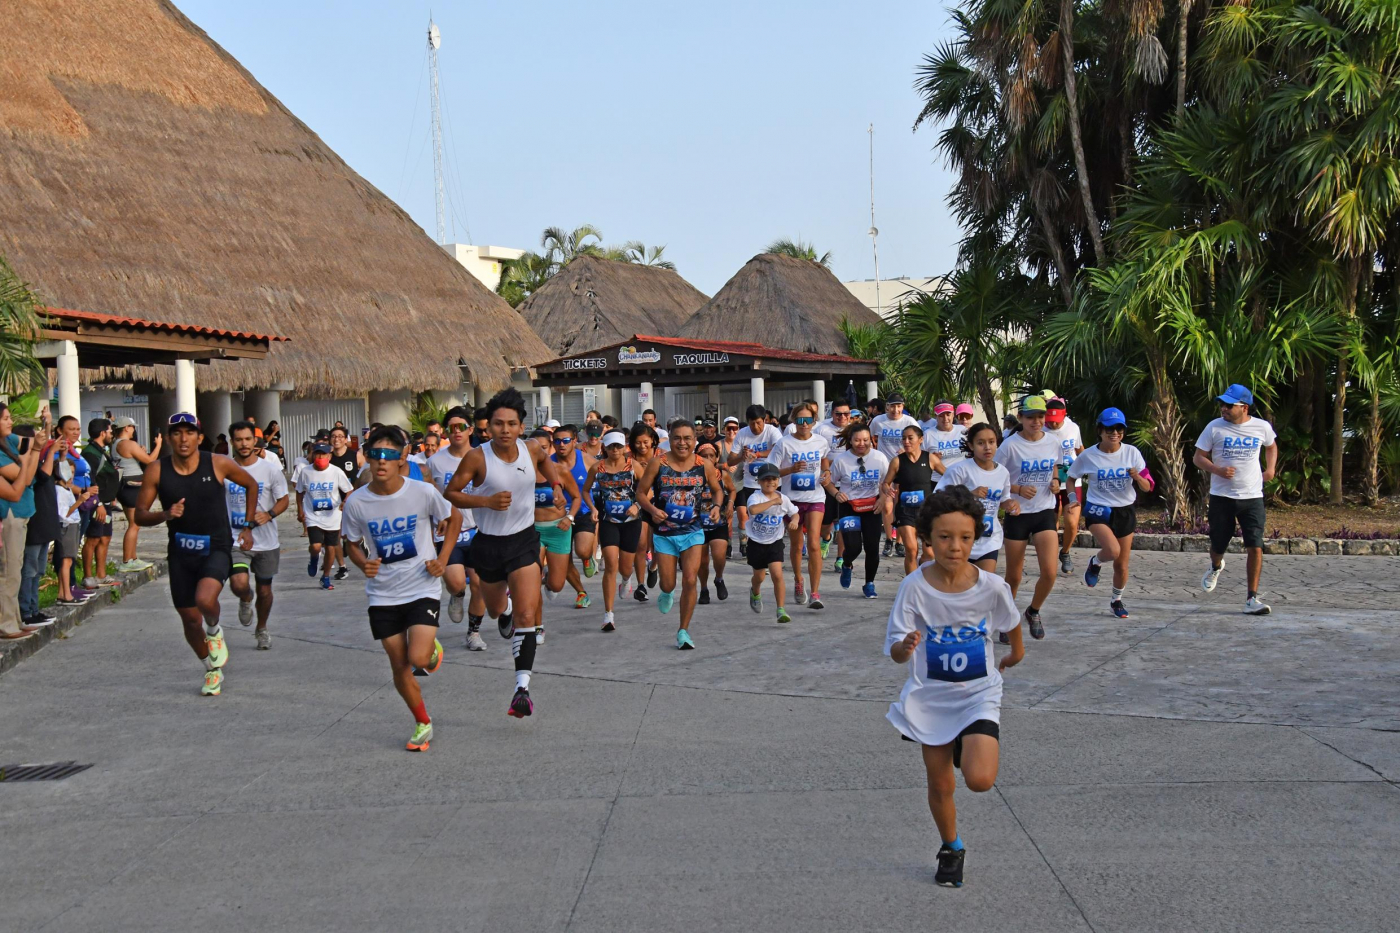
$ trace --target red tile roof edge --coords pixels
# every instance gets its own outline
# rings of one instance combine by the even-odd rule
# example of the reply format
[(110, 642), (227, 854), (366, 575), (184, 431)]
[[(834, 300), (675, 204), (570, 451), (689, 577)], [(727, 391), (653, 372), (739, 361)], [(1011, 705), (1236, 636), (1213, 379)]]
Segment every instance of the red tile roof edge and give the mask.
[(180, 334), (226, 337), (235, 339), (264, 340), (271, 342), (289, 341), (287, 337), (221, 329), (195, 325), (176, 324), (146, 320), (128, 316), (53, 307), (44, 307), (43, 312), (49, 317), (68, 320), (142, 328)]

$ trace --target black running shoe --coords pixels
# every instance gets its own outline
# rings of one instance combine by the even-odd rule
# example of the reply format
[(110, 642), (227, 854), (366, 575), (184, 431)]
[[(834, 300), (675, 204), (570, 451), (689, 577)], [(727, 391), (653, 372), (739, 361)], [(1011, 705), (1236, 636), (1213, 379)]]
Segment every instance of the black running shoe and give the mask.
[(335, 570), (334, 580), (341, 581), (345, 579), (348, 575), (348, 566), (342, 565)]
[(634, 599), (639, 602), (645, 602), (649, 601), (647, 589), (646, 585), (638, 585), (633, 594)]
[(938, 865), (934, 879), (937, 884), (956, 887), (961, 887), (963, 882), (963, 872), (966, 848), (954, 850), (949, 844), (944, 843), (938, 852), (937, 857)]
[(659, 570), (654, 566), (648, 568), (646, 586), (654, 588), (657, 584), (659, 577)]
[(999, 632), (998, 635), (998, 640), (1000, 644), (1005, 645), (1009, 645), (1010, 641), (1009, 636), (1007, 632)]
[(514, 632), (513, 617), (513, 613), (507, 612), (498, 617), (498, 630), (502, 638), (509, 639), (513, 637)]
[(902, 558), (905, 556), (905, 545), (901, 542), (896, 542), (895, 547), (895, 556)]
[(706, 605), (710, 603), (710, 593), (708, 587), (702, 587), (697, 599), (697, 604)]
[(528, 689), (518, 686), (508, 709), (508, 715), (519, 718), (523, 718), (533, 714), (533, 706)]
[(727, 600), (728, 592), (727, 587), (725, 583), (722, 579), (716, 578), (715, 583), (715, 590), (717, 598), (721, 601)]
[(741, 539), (739, 549), (741, 557), (747, 557), (747, 548), (748, 546), (747, 539)]
[(1042, 639), (1046, 636), (1039, 611), (1028, 607), (1025, 613), (1025, 618), (1032, 638), (1038, 640)]
[(881, 556), (885, 558), (889, 558), (893, 555), (894, 540), (886, 537), (883, 547)]

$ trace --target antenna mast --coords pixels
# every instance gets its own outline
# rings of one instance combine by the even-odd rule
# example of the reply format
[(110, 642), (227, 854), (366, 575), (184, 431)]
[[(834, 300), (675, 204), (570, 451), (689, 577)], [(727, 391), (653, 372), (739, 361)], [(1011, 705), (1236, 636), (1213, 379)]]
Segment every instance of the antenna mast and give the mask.
[[(875, 226), (875, 126), (873, 122), (865, 132), (871, 134), (871, 232), (871, 250), (875, 255), (875, 314), (885, 318), (881, 311), (881, 303), (879, 303), (879, 248), (874, 239), (879, 236), (879, 230)], [(434, 81), (437, 80), (437, 71), (434, 71)], [(437, 83), (432, 86), (437, 89)]]
[(439, 85), (438, 57), (437, 53), (441, 43), (440, 31), (431, 18), (428, 33), (428, 48), (431, 88), (431, 115), (434, 159), (437, 241), (440, 245), (446, 243), (445, 212), (445, 192), (443, 163), (444, 157)]

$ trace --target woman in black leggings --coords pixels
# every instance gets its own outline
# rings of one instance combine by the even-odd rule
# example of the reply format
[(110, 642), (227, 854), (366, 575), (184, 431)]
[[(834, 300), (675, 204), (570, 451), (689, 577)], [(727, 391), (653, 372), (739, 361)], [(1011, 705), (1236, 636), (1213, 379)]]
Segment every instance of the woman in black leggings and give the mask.
[(843, 560), (840, 583), (843, 588), (850, 588), (854, 560), (865, 550), (865, 582), (862, 595), (872, 600), (876, 595), (874, 581), (879, 564), (880, 537), (883, 531), (880, 487), (890, 468), (888, 458), (874, 447), (869, 428), (862, 424), (853, 424), (844, 434), (840, 444), (846, 448), (835, 456), (823, 485), (839, 504), (837, 527), (843, 538)]

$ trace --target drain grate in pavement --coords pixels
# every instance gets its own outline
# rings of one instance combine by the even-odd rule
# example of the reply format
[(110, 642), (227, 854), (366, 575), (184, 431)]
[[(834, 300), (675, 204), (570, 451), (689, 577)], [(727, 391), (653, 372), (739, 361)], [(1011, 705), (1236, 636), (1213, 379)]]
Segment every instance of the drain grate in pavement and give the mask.
[(47, 764), (0, 765), (0, 782), (55, 781), (62, 780), (91, 768), (92, 764), (80, 764), (70, 761)]

